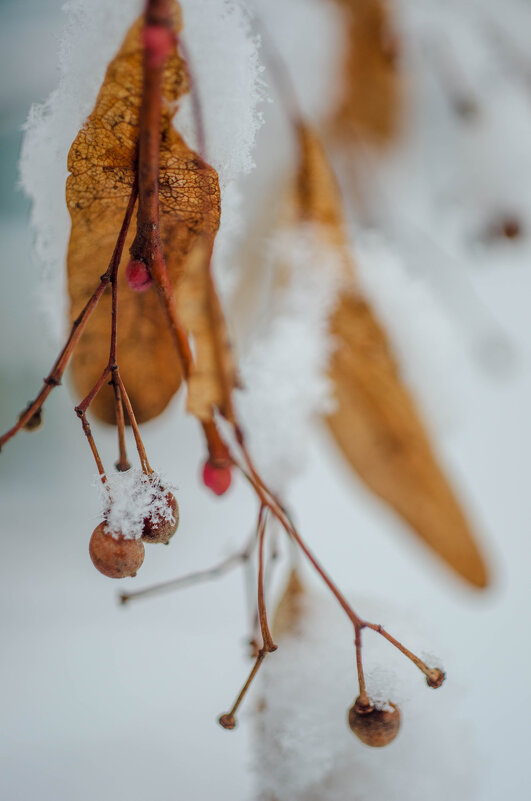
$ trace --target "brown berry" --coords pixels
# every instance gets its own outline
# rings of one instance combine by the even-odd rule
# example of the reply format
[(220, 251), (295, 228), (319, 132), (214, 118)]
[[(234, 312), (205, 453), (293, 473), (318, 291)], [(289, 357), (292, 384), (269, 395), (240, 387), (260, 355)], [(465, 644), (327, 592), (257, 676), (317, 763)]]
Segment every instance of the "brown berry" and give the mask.
[(171, 511), (173, 516), (173, 521), (161, 518), (154, 521), (149, 518), (144, 519), (142, 538), (143, 542), (168, 544), (171, 538), (177, 529), (179, 521), (179, 509), (177, 501), (172, 493), (167, 493), (166, 500), (168, 507)]
[(364, 744), (373, 747), (384, 747), (393, 741), (397, 735), (400, 727), (400, 712), (396, 704), (390, 703), (391, 709), (378, 709), (373, 706), (361, 706), (359, 697), (349, 711), (348, 720), (350, 728)]
[(508, 217), (503, 220), (502, 228), (503, 236), (508, 239), (515, 239), (521, 236), (522, 231), (522, 227), (520, 221), (515, 217)]
[(509, 213), (501, 215), (497, 218), (492, 220), (488, 226), (486, 232), (486, 238), (492, 240), (497, 240), (504, 239), (513, 240), (521, 238), (524, 234), (524, 230), (523, 223), (517, 215)]
[(218, 721), (222, 727), (228, 730), (233, 730), (236, 726), (236, 721), (234, 715), (227, 713), (219, 717)]
[(97, 526), (92, 535), (89, 545), (89, 553), (95, 567), (105, 576), (116, 579), (135, 576), (144, 559), (144, 545), (140, 540), (132, 539), (127, 539), (121, 535), (115, 536), (105, 531), (106, 524), (105, 520)]

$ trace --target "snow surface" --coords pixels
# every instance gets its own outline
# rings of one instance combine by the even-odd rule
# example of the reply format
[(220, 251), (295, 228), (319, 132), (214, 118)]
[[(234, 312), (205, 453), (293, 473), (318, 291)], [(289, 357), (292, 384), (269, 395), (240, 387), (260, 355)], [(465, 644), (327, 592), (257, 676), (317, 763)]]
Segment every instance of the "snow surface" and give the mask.
[[(333, 598), (311, 587), (305, 598), (297, 632), (278, 638), (279, 652), (266, 661), (258, 692), (265, 701), (256, 716), (256, 769), (260, 798), (281, 801), (319, 801), (362, 801), (373, 798), (384, 801), (402, 798), (412, 801), (446, 801), (447, 797), (475, 800), (479, 766), (470, 723), (464, 719), (460, 706), (462, 691), (455, 676), (437, 692), (428, 688), (420, 671), (375, 633), (365, 630), (362, 639), (362, 653), (368, 693), (376, 708), (384, 708), (388, 701), (397, 704), (402, 715), (398, 737), (387, 748), (375, 749), (363, 745), (348, 728), (347, 713), (358, 694), (352, 629)], [(414, 652), (422, 642), (429, 643), (429, 633), (416, 631), (414, 618), (362, 598), (351, 599), (355, 609), (372, 622), (385, 621), (386, 629)]]
[(309, 423), (332, 408), (331, 388), (325, 371), (334, 345), (328, 331), (328, 319), (335, 305), (341, 281), (341, 261), (337, 254), (323, 243), (318, 227), (308, 225), (280, 231), (269, 243), (268, 258), (272, 265), (272, 287), (262, 296), (263, 324), (257, 320), (240, 361), (243, 391), (238, 393), (238, 409), (245, 424), (254, 459), (266, 481), (279, 492), (294, 474), (302, 468), (307, 457), (307, 434)]

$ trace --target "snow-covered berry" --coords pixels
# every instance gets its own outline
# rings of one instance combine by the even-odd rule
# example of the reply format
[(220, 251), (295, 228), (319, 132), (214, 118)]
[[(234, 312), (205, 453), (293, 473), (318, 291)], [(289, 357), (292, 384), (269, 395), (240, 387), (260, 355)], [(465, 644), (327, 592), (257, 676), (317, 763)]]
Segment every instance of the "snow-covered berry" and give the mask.
[(177, 501), (174, 495), (169, 492), (165, 497), (168, 514), (164, 516), (160, 515), (154, 518), (150, 517), (144, 518), (142, 537), (143, 542), (168, 544), (171, 538), (177, 529), (179, 521), (179, 509)]
[(130, 289), (136, 292), (144, 292), (152, 285), (152, 279), (146, 264), (143, 261), (131, 259), (127, 265), (125, 275)]
[(230, 465), (226, 465), (218, 466), (208, 459), (204, 465), (202, 475), (204, 484), (213, 492), (219, 496), (223, 495), (230, 487), (232, 478), (232, 474)]
[(400, 726), (400, 712), (397, 706), (391, 702), (388, 709), (379, 709), (372, 705), (368, 706), (361, 705), (359, 697), (349, 711), (348, 720), (350, 728), (363, 743), (372, 747), (384, 747), (393, 741), (397, 736)]
[(113, 534), (106, 531), (107, 523), (104, 521), (97, 526), (91, 537), (89, 545), (89, 553), (95, 567), (105, 576), (116, 579), (135, 576), (144, 559), (144, 545), (139, 539), (127, 539), (121, 534)]

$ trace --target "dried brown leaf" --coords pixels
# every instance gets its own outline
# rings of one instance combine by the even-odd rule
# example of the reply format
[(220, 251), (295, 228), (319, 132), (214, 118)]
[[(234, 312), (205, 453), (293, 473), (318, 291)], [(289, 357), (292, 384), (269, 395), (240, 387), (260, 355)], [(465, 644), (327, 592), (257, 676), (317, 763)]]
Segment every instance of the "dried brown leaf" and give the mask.
[(187, 405), (188, 411), (203, 421), (212, 419), (213, 409), (218, 409), (228, 420), (233, 420), (231, 394), (236, 382), (230, 344), (220, 303), (213, 283), (210, 266), (212, 247), (212, 240), (204, 237), (199, 239), (187, 260), (180, 280), (177, 296), (177, 305), (180, 318), (185, 328), (193, 334), (195, 346), (195, 366), (189, 379)]
[(330, 374), (334, 384), (338, 406), (328, 421), (336, 440), (352, 466), (372, 491), (382, 498), (400, 514), (432, 549), (463, 577), (478, 587), (485, 587), (488, 581), (485, 564), (468, 523), (436, 457), (413, 401), (401, 378), (386, 336), (365, 300), (354, 291), (343, 294), (331, 322), (331, 330), (337, 343), (330, 365)]
[[(130, 29), (119, 52), (109, 65), (93, 111), (78, 134), (69, 152), (66, 196), (72, 224), (68, 255), (68, 285), (72, 320), (91, 295), (99, 277), (107, 268), (122, 221), (134, 178), (142, 87), (142, 57), (141, 36), (142, 20), (138, 20)], [(160, 218), (161, 236), (169, 277), (177, 295), (186, 262), (196, 243), (203, 237), (212, 240), (219, 225), (220, 201), (217, 173), (186, 145), (171, 123), (178, 99), (189, 89), (185, 63), (176, 51), (168, 58), (164, 72), (160, 162)], [(134, 235), (134, 223), (126, 243), (119, 275), (118, 357), (121, 373), (139, 421), (148, 420), (161, 412), (179, 387), (181, 379), (178, 359), (156, 292), (153, 288), (141, 294), (130, 291), (124, 276), (128, 250)], [(76, 390), (82, 397), (91, 389), (107, 362), (111, 320), (111, 296), (107, 289), (87, 326), (74, 355), (72, 372)], [(111, 390), (105, 387), (91, 407), (101, 419), (114, 423), (114, 404)], [(180, 11), (176, 3), (174, 9), (175, 31), (181, 28)]]
[(337, 408), (328, 420), (331, 431), (350, 464), (370, 489), (399, 513), (425, 542), (459, 574), (476, 586), (482, 587), (487, 584), (486, 568), (470, 527), (436, 457), (425, 428), (411, 396), (403, 381), (386, 335), (370, 307), (356, 289), (354, 270), (346, 238), (340, 194), (331, 168), (316, 135), (306, 126), (299, 127), (300, 161), (296, 184), (296, 196), (301, 220), (316, 223), (316, 230), (328, 244), (341, 250), (345, 276), (350, 276), (331, 320), (331, 330), (337, 345), (331, 359), (330, 373), (335, 389)]
[(343, 16), (345, 37), (342, 74), (339, 84), (338, 100), (330, 119), (330, 132), (338, 140), (346, 143), (358, 141), (378, 145), (387, 144), (396, 136), (402, 108), (402, 77), (398, 67), (399, 45), (388, 0), (334, 0)]

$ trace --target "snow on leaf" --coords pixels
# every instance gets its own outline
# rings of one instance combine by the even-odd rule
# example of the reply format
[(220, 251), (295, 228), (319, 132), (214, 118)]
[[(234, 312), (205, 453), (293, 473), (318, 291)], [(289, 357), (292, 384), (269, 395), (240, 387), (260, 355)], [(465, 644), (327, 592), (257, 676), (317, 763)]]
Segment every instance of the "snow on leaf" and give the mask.
[(331, 409), (331, 387), (326, 371), (332, 348), (328, 327), (328, 319), (334, 307), (341, 280), (342, 266), (337, 250), (317, 235), (314, 227), (304, 222), (294, 226), (282, 226), (274, 234), (267, 249), (272, 275), (271, 285), (262, 292), (262, 302), (267, 305), (267, 313), (255, 315), (246, 351), (239, 362), (245, 391), (237, 394), (238, 408), (246, 428), (254, 456), (264, 478), (276, 489), (285, 491), (286, 483), (304, 464), (309, 438), (309, 425), (316, 417)]

